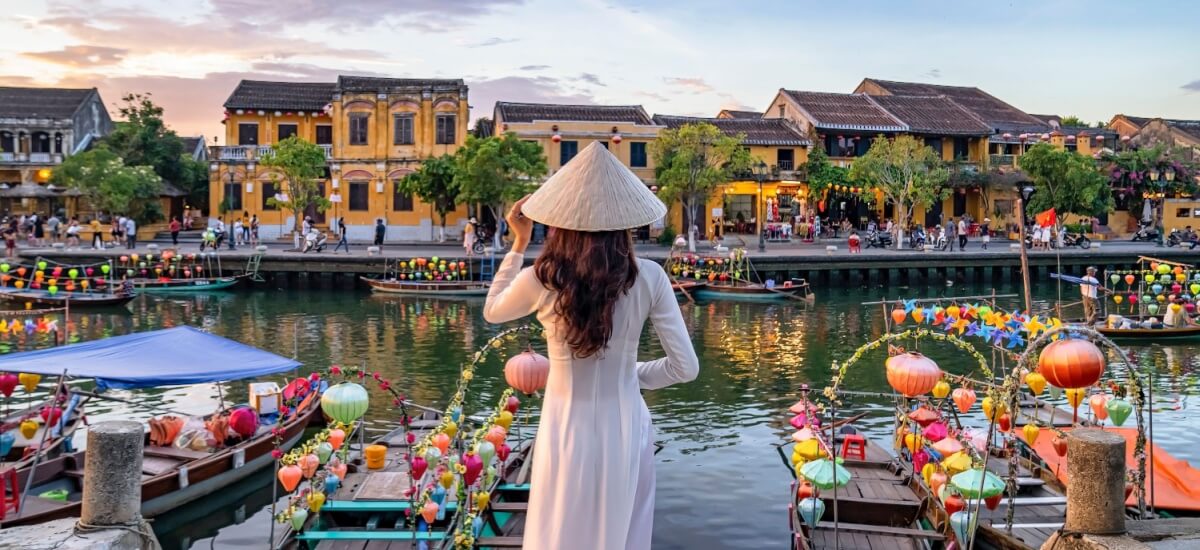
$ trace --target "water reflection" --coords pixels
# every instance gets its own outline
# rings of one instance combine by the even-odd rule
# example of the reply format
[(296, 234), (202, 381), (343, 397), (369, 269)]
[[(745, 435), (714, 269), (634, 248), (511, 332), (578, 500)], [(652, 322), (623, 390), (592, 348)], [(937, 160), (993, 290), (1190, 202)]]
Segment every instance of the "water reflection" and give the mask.
[[(714, 302), (682, 305), (685, 319), (701, 358), (702, 370), (696, 382), (645, 394), (665, 448), (658, 456), (655, 549), (712, 547), (714, 540), (731, 547), (782, 547), (787, 535), (783, 509), (789, 477), (772, 447), (791, 432), (781, 411), (795, 400), (801, 384), (824, 387), (833, 360), (846, 358), (857, 346), (884, 332), (882, 308), (859, 304), (911, 290), (818, 290), (816, 303), (761, 304)], [(412, 400), (437, 405), (453, 391), (459, 365), (498, 329), (482, 322), (480, 300), (436, 300), (351, 293), (275, 290), (173, 297), (139, 297), (127, 311), (72, 313), (69, 325), (72, 341), (189, 324), (302, 361), (306, 371), (336, 363), (377, 369), (402, 386)], [(261, 510), (271, 502), (269, 475), (155, 521), (155, 526), (169, 549), (200, 541), (199, 547), (262, 548), (270, 520)], [(1140, 364), (1155, 373), (1155, 436), (1162, 447), (1182, 458), (1200, 461), (1200, 434), (1187, 427), (1200, 361), (1187, 345), (1133, 347)], [(236, 403), (246, 400), (247, 381), (226, 384), (114, 393), (139, 405), (93, 401), (88, 418), (145, 418), (155, 413), (148, 406), (198, 415), (212, 410), (221, 395)], [(469, 407), (490, 403), (502, 388), (502, 357), (494, 357), (481, 367), (468, 399)], [(886, 437), (891, 427), (889, 404), (849, 398), (845, 414), (871, 412), (861, 424), (875, 437)], [(846, 380), (847, 389), (885, 390), (882, 353), (865, 358)], [(947, 371), (965, 373), (975, 367), (952, 349), (926, 349)], [(375, 403), (368, 420), (381, 429), (397, 416), (382, 393), (371, 389)], [(640, 344), (640, 357), (651, 358), (661, 354), (656, 335), (647, 329)], [(45, 341), (0, 338), (0, 351), (48, 345)], [(155, 357), (165, 370), (187, 357)], [(944, 287), (910, 291), (932, 297), (948, 291)], [(991, 288), (953, 288), (954, 293), (991, 293)], [(1016, 306), (1015, 298), (1002, 300), (1007, 307)], [(1048, 292), (1039, 304), (1055, 297)]]

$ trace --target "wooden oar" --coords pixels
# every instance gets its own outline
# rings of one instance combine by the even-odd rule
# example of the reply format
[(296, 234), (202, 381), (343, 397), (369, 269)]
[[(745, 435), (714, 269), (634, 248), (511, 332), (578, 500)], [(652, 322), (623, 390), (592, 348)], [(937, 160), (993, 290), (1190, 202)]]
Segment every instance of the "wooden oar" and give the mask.
[(676, 282), (677, 287), (679, 291), (685, 296), (690, 303), (695, 304), (695, 300), (683, 285), (683, 283)]

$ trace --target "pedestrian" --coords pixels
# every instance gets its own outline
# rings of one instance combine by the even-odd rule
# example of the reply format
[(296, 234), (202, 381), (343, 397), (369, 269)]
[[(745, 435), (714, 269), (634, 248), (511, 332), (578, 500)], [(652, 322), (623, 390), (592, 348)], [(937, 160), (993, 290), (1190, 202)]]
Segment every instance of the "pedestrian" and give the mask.
[(169, 225), (169, 230), (171, 234), (173, 245), (177, 247), (179, 243), (178, 238), (179, 234), (181, 230), (181, 223), (178, 217), (172, 217), (171, 221)]
[(45, 221), (43, 217), (36, 214), (34, 214), (33, 223), (33, 240), (36, 246), (40, 246), (44, 243), (45, 235)]
[(957, 226), (952, 216), (946, 224), (948, 250), (952, 252), (954, 251), (957, 238)]
[(340, 216), (337, 221), (337, 228), (339, 235), (339, 240), (333, 252), (336, 253), (340, 248), (344, 247), (347, 253), (350, 253), (347, 237), (347, 228), (344, 220), (344, 216)]
[(116, 218), (115, 222), (110, 220), (110, 231), (112, 236), (112, 240), (114, 248), (124, 244), (124, 232), (125, 220), (124, 216)]
[(241, 242), (243, 244), (248, 244), (251, 240), (251, 235), (250, 216), (248, 211), (244, 211), (241, 220), (240, 219), (242, 229)]
[(125, 230), (127, 242), (127, 248), (131, 249), (136, 249), (137, 239), (137, 225), (135, 221), (132, 217), (127, 217), (125, 223)]
[(466, 257), (472, 257), (474, 245), (477, 239), (476, 230), (477, 221), (475, 217), (470, 217), (463, 230), (463, 244), (465, 251)]
[[(229, 250), (236, 250), (236, 240), (241, 237), (240, 233), (236, 225), (240, 220), (235, 220), (235, 222), (232, 222), (229, 228), (230, 232), (227, 236), (228, 239), (227, 242)], [(222, 225), (222, 230), (226, 229)]]
[(66, 229), (66, 246), (78, 248), (80, 247), (80, 240), (79, 236), (81, 229), (77, 219), (72, 218), (69, 223)]
[(16, 256), (17, 237), (18, 235), (17, 224), (17, 220), (13, 220), (5, 226), (3, 234), (6, 248), (6, 258), (12, 258)]
[(985, 217), (981, 226), (980, 229), (982, 237), (982, 248), (986, 250), (990, 241), (990, 225), (991, 221), (990, 218)]
[(386, 230), (386, 227), (382, 218), (377, 219), (376, 225), (374, 229), (374, 240), (373, 242), (375, 246), (382, 246)]
[(958, 223), (957, 232), (958, 232), (960, 252), (965, 250), (968, 240), (968, 226), (965, 217), (960, 217)]
[(1098, 311), (1097, 294), (1100, 283), (1096, 277), (1097, 267), (1089, 266), (1086, 271), (1086, 275), (1082, 277), (1080, 287), (1086, 325), (1090, 327), (1095, 323)]
[(58, 241), (60, 226), (62, 223), (60, 219), (55, 215), (51, 215), (47, 221), (46, 226), (49, 232), (50, 242), (53, 243)]
[(241, 218), (234, 218), (232, 225), (233, 234), (230, 242), (239, 245), (244, 243), (244, 237), (243, 224)]
[(100, 250), (104, 248), (104, 242), (102, 236), (101, 225), (98, 216), (97, 217), (93, 217), (89, 224), (89, 226), (92, 232), (92, 248), (96, 250)]
[(257, 246), (259, 242), (259, 229), (260, 223), (256, 213), (251, 217), (250, 226), (250, 236), (252, 245)]

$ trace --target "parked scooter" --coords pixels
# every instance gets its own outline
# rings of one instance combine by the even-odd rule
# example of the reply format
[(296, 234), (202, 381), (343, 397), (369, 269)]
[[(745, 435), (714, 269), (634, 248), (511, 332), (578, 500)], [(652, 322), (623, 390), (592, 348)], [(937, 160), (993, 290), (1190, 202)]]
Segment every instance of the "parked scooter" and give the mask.
[(1133, 235), (1131, 239), (1133, 242), (1142, 241), (1153, 242), (1159, 240), (1160, 236), (1159, 232), (1150, 222), (1139, 222), (1139, 228)]
[(909, 240), (909, 244), (911, 248), (919, 250), (924, 248), (926, 243), (926, 234), (923, 227), (917, 227), (914, 231), (910, 233)]
[(327, 235), (313, 228), (306, 235), (302, 252), (306, 253), (314, 249), (318, 252), (322, 252), (327, 245)]
[(868, 232), (865, 242), (867, 248), (879, 248), (883, 249), (892, 247), (893, 242), (891, 234), (886, 232), (881, 232), (876, 230)]
[(1196, 235), (1190, 231), (1181, 231), (1177, 229), (1172, 229), (1166, 239), (1166, 245), (1169, 247), (1188, 245), (1190, 249), (1195, 249), (1198, 243)]
[(1083, 249), (1089, 249), (1091, 245), (1090, 239), (1081, 233), (1075, 233), (1065, 232), (1062, 237), (1062, 242), (1063, 248), (1077, 246)]

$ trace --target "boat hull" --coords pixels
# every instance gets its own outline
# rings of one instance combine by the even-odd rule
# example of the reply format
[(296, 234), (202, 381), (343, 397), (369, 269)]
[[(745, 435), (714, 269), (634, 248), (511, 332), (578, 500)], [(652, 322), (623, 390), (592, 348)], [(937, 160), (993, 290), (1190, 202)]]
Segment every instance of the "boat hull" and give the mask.
[(490, 282), (486, 281), (427, 282), (391, 280), (384, 280), (367, 277), (359, 277), (375, 292), (385, 294), (440, 296), (486, 296), (490, 287)]
[(138, 279), (132, 280), (136, 291), (150, 293), (190, 293), (226, 290), (236, 287), (245, 279), (245, 275), (231, 277), (218, 277), (191, 279), (174, 279), (170, 280)]
[(1136, 328), (1128, 329), (1113, 328), (1098, 326), (1096, 331), (1111, 339), (1118, 340), (1128, 340), (1132, 339), (1145, 340), (1177, 340), (1200, 339), (1200, 327), (1149, 329)]
[(710, 284), (695, 290), (695, 295), (699, 298), (706, 299), (768, 302), (792, 300), (804, 297), (802, 287), (779, 287), (772, 289), (756, 285), (750, 286), (715, 285)]
[(73, 308), (90, 308), (119, 307), (125, 305), (137, 296), (132, 293), (121, 293), (117, 294), (107, 293), (86, 293), (74, 294), (62, 292), (51, 296), (48, 291), (26, 289), (15, 291), (6, 291), (0, 292), (0, 301), (21, 304), (31, 304), (36, 306), (55, 307), (63, 307), (68, 305)]

